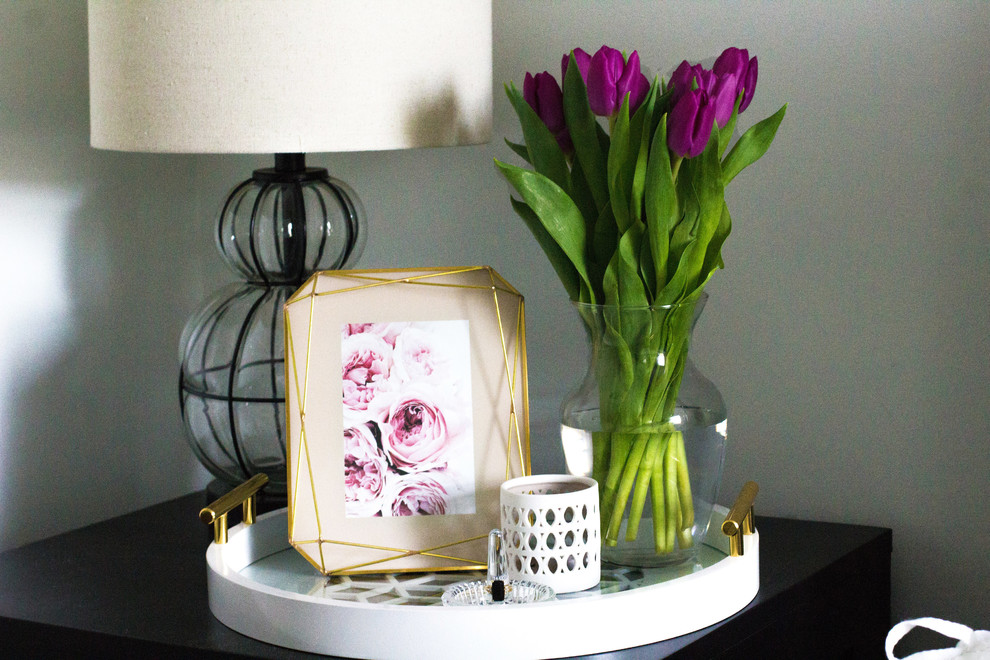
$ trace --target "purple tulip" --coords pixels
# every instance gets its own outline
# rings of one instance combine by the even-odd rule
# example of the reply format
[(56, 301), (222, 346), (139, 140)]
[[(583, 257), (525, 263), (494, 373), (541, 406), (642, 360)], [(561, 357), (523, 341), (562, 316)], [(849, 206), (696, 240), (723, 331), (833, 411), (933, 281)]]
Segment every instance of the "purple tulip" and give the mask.
[(523, 98), (532, 107), (534, 111), (552, 133), (563, 151), (568, 152), (574, 148), (564, 118), (562, 90), (552, 74), (545, 71), (534, 75), (526, 73), (523, 88)]
[(715, 107), (708, 92), (700, 88), (682, 94), (669, 113), (667, 123), (667, 145), (677, 155), (683, 157), (695, 157), (703, 152), (711, 136), (715, 119)]
[(523, 99), (532, 107), (534, 111), (553, 133), (560, 131), (565, 125), (564, 121), (562, 91), (558, 83), (549, 72), (544, 71), (535, 75), (526, 72), (523, 89)]
[(693, 81), (698, 78), (697, 88), (702, 88), (703, 73), (704, 71), (700, 64), (692, 66), (687, 60), (683, 60), (678, 66), (671, 75), (668, 86), (673, 88), (670, 101), (672, 108), (682, 96), (693, 88)]
[(720, 129), (726, 126), (731, 117), (737, 96), (737, 79), (735, 74), (727, 75), (718, 75), (711, 72), (711, 80), (706, 88), (715, 107), (715, 117)]
[(603, 45), (591, 59), (587, 75), (587, 83), (589, 102), (592, 112), (597, 116), (610, 117), (620, 108), (624, 98), (629, 95), (630, 112), (634, 112), (646, 97), (650, 85), (645, 76), (641, 73), (638, 53), (634, 50), (626, 61), (620, 51)]
[(676, 106), (681, 97), (694, 88), (706, 91), (715, 110), (715, 118), (720, 128), (725, 126), (731, 117), (735, 101), (738, 94), (737, 74), (731, 72), (720, 75), (713, 70), (704, 69), (700, 64), (690, 65), (685, 59), (673, 72), (670, 82), (674, 89), (671, 99), (671, 105)]
[[(588, 71), (590, 67), (591, 60), (591, 56), (580, 48), (576, 48), (572, 51), (575, 58), (582, 80), (587, 84)], [(561, 66), (562, 74), (562, 80), (566, 79), (566, 73), (570, 58), (570, 53), (563, 55)]]
[(758, 62), (756, 57), (750, 58), (746, 49), (731, 47), (725, 50), (716, 60), (713, 66), (714, 73), (719, 76), (728, 75), (735, 75), (737, 84), (735, 94), (737, 98), (740, 91), (744, 92), (743, 98), (740, 104), (739, 110), (740, 114), (748, 107), (754, 94), (758, 76)]

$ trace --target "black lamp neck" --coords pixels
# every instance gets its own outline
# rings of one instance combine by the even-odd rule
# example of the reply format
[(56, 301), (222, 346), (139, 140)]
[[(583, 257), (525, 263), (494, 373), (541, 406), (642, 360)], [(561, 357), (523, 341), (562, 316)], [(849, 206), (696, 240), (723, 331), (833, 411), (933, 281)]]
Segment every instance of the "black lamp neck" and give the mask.
[(306, 168), (304, 153), (275, 153), (275, 167), (254, 170), (253, 177), (256, 181), (268, 183), (287, 183), (302, 182), (328, 178), (327, 170), (323, 168)]
[(282, 173), (296, 173), (305, 172), (306, 168), (305, 163), (305, 153), (275, 153), (275, 171)]

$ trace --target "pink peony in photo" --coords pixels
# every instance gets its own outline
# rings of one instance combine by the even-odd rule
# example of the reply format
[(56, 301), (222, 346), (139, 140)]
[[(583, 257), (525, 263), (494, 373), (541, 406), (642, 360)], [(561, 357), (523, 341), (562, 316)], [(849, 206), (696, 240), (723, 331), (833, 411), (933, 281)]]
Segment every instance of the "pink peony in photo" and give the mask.
[(391, 384), (390, 377), (393, 360), (393, 348), (379, 335), (372, 333), (360, 333), (346, 336), (342, 339), (343, 377), (343, 401), (345, 412), (366, 410), (369, 404), (380, 392), (389, 388)]
[(345, 324), (343, 330), (343, 336), (346, 337), (355, 334), (369, 334), (376, 335), (382, 338), (385, 342), (391, 346), (395, 345), (397, 336), (406, 328), (411, 324), (409, 323), (354, 323), (350, 324)]
[(394, 367), (396, 375), (401, 382), (430, 381), (443, 381), (449, 379), (454, 366), (450, 362), (449, 356), (444, 347), (436, 344), (436, 335), (418, 328), (410, 328), (397, 337), (394, 346)]
[(449, 439), (446, 422), (442, 410), (434, 403), (435, 399), (432, 392), (427, 387), (408, 387), (393, 401), (383, 428), (383, 447), (393, 466), (400, 470), (413, 472), (446, 467), (446, 458), (449, 447)]
[(347, 517), (363, 517), (409, 515), (451, 515), (475, 512), (474, 492), (475, 466), (472, 416), (470, 335), (467, 321), (441, 321), (382, 323), (345, 323), (341, 330), (342, 401), (345, 424), (344, 442), (345, 504)]
[(350, 517), (363, 517), (379, 515), (382, 508), (388, 469), (388, 464), (369, 425), (361, 425), (345, 429), (344, 434), (344, 486), (346, 515)]
[(447, 504), (448, 492), (438, 480), (427, 473), (402, 476), (396, 480), (389, 497), (390, 507), (384, 514), (389, 516), (444, 515), (447, 511)]

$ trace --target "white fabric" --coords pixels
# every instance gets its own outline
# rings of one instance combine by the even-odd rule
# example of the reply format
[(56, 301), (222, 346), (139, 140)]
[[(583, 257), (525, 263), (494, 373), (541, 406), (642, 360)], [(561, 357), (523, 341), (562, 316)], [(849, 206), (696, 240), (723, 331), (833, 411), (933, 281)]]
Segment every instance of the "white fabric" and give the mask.
[[(982, 630), (975, 631), (964, 625), (936, 618), (929, 617), (904, 621), (894, 626), (887, 635), (885, 647), (888, 660), (936, 660), (952, 659), (973, 660), (990, 660), (990, 631)], [(894, 647), (907, 633), (916, 627), (923, 627), (960, 641), (955, 647), (917, 652), (903, 659), (899, 659), (894, 654)]]
[(491, 0), (104, 0), (89, 0), (89, 48), (91, 143), (94, 147), (127, 151), (221, 153), (338, 152), (484, 143), (490, 139), (492, 104), (492, 51)]

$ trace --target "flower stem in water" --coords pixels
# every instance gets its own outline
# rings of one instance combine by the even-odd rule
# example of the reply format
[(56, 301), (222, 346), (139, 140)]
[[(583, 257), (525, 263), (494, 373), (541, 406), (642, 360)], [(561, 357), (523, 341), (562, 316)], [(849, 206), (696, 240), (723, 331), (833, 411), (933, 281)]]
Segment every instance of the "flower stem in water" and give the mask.
[(636, 540), (648, 491), (651, 483), (657, 454), (663, 450), (664, 439), (663, 435), (656, 433), (650, 433), (646, 448), (636, 476), (635, 487), (631, 503), (625, 539), (628, 543)]

